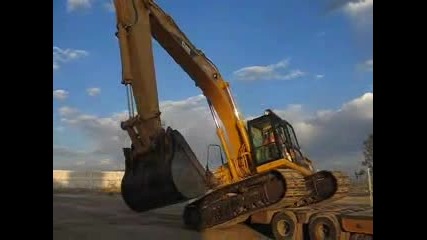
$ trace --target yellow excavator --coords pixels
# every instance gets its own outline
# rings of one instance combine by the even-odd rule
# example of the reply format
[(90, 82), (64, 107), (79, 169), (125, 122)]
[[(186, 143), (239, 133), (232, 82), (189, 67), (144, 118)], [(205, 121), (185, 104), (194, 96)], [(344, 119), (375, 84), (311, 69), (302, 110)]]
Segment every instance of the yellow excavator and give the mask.
[[(127, 131), (132, 143), (129, 148), (124, 148), (125, 164), (125, 172), (120, 190), (124, 201), (133, 211), (141, 212), (189, 200), (183, 212), (183, 219), (186, 225), (194, 229), (200, 230), (227, 223), (236, 219), (244, 219), (255, 213), (269, 208), (290, 207), (300, 207), (326, 201), (332, 201), (344, 197), (348, 191), (348, 177), (339, 171), (314, 171), (311, 161), (302, 154), (293, 127), (287, 122), (268, 109), (259, 117), (246, 121), (241, 116), (233, 99), (228, 82), (224, 80), (216, 66), (207, 58), (203, 52), (194, 46), (169, 15), (165, 12), (152, 0), (114, 0), (117, 22), (117, 30), (122, 68), (122, 81), (127, 91), (129, 110), (129, 119), (121, 123), (121, 128)], [(159, 43), (190, 77), (201, 90), (207, 100), (226, 161), (219, 167), (212, 171), (203, 168), (183, 136), (176, 130), (170, 127), (164, 128), (161, 122), (152, 47), (152, 37)]]

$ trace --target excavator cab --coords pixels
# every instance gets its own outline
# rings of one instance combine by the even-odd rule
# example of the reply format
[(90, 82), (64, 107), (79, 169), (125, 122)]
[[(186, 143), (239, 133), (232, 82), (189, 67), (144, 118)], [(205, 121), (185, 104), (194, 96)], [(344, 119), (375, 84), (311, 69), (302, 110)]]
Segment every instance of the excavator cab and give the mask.
[(282, 119), (269, 109), (267, 109), (264, 115), (248, 121), (247, 125), (253, 151), (252, 152), (252, 157), (255, 161), (255, 165), (258, 166), (269, 163), (276, 160), (283, 159), (293, 162), (304, 167), (311, 168), (310, 164), (301, 152), (299, 144), (293, 127), (287, 121)]

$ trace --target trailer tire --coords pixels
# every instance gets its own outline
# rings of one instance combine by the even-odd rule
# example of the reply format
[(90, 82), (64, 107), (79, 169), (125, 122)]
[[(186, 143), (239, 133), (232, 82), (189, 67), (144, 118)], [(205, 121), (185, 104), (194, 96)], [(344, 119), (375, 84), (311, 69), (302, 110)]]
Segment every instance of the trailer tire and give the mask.
[(335, 217), (331, 216), (317, 216), (319, 217), (314, 217), (310, 222), (308, 228), (310, 239), (323, 240), (338, 240), (340, 239), (341, 231), (340, 226), (338, 222)]
[(291, 216), (290, 216), (284, 212), (277, 212), (273, 217), (271, 221), (271, 229), (275, 239), (280, 240), (293, 240), (296, 233), (296, 228), (297, 224), (296, 219)]

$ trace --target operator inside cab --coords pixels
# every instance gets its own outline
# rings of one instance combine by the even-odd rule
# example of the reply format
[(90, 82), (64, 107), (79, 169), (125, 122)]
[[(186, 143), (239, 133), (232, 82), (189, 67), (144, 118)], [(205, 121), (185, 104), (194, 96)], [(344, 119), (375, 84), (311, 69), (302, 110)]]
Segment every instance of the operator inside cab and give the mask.
[(272, 128), (270, 128), (264, 132), (264, 138), (263, 145), (267, 145), (271, 143), (274, 143), (275, 141), (274, 132), (273, 134)]
[(279, 153), (277, 148), (275, 136), (272, 127), (268, 127), (270, 128), (264, 130), (263, 134), (262, 153), (264, 161), (267, 161), (271, 159), (276, 159), (279, 155), (278, 156)]
[[(295, 159), (295, 154), (289, 153), (287, 149), (286, 145), (289, 145), (282, 127), (275, 129), (272, 127), (263, 130), (262, 153), (261, 153), (263, 161), (273, 160), (274, 159), (285, 158), (288, 160), (293, 162)], [(277, 132), (274, 135), (274, 130)], [(277, 140), (276, 138), (277, 135)]]

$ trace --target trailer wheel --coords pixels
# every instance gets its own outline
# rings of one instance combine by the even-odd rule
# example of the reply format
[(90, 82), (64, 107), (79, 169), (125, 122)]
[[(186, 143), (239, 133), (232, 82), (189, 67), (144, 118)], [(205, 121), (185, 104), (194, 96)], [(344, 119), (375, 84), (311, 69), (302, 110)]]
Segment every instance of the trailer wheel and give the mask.
[(273, 236), (274, 234), (275, 239), (280, 240), (289, 240), (294, 239), (294, 236), (296, 232), (296, 220), (287, 214), (283, 212), (277, 212), (273, 217), (271, 221), (271, 225)]
[(323, 240), (339, 240), (341, 234), (341, 230), (338, 222), (334, 217), (322, 216), (320, 217), (316, 217), (310, 221), (308, 228), (309, 232), (310, 239)]

